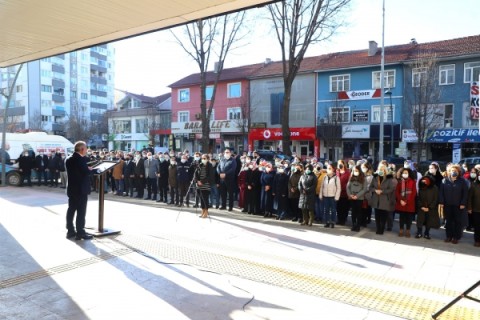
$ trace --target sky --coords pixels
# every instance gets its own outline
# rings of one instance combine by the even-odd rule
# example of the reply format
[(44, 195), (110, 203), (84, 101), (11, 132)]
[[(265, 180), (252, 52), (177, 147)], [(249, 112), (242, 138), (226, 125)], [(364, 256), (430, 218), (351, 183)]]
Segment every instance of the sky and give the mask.
[[(112, 43), (116, 51), (115, 88), (149, 96), (155, 96), (170, 92), (168, 85), (191, 74), (199, 72), (198, 66), (175, 41), (169, 29)], [(479, 34), (480, 0), (385, 0), (385, 25), (384, 42), (385, 46), (409, 43), (413, 37), (419, 43), (451, 39)], [(350, 8), (342, 15), (346, 25), (340, 29), (327, 41), (309, 47), (306, 56), (313, 56), (327, 53), (363, 49), (368, 50), (368, 41), (375, 40), (381, 48), (382, 42), (382, 0), (352, 0)], [(255, 24), (248, 22), (253, 30), (244, 45), (228, 54), (224, 67), (227, 68), (264, 62), (267, 57), (278, 62), (281, 58), (281, 52), (274, 32), (269, 25), (267, 20), (257, 19)], [(261, 14), (261, 9), (252, 9), (251, 15)]]

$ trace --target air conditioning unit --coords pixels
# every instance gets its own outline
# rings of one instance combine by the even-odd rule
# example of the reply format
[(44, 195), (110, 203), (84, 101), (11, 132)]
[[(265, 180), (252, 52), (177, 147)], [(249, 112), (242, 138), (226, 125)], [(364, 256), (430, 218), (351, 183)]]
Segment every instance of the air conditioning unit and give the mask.
[(326, 118), (320, 118), (319, 123), (322, 124), (326, 124), (328, 121), (328, 119)]
[(196, 115), (195, 113), (195, 118), (196, 120), (200, 120), (201, 118), (201, 113), (197, 113)]

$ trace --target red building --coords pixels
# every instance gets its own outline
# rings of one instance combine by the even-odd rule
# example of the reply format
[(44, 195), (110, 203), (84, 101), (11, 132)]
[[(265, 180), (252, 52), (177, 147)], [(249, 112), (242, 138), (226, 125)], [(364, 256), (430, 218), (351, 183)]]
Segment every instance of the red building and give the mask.
[[(248, 78), (264, 64), (256, 64), (223, 70), (217, 85), (212, 113), (210, 120), (210, 152), (216, 153), (225, 147), (230, 147), (241, 152), (247, 149), (248, 123), (250, 111), (249, 84)], [(182, 150), (187, 149), (191, 152), (198, 151), (206, 152), (206, 150), (201, 150), (202, 126), (200, 111), (201, 94), (200, 89), (200, 72), (188, 76), (170, 85), (172, 98), (172, 122), (171, 126), (175, 150)], [(211, 71), (206, 74), (207, 81), (206, 94), (207, 95), (207, 108), (210, 104), (213, 93), (213, 86), (218, 73)]]

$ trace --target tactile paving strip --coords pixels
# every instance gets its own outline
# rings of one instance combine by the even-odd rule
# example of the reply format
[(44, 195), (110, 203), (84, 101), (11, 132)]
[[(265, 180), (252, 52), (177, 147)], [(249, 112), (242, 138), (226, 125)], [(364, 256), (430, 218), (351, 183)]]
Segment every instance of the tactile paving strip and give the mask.
[[(157, 258), (161, 258), (202, 267), (216, 272), (233, 275), (255, 281), (282, 287), (309, 294), (396, 316), (407, 319), (431, 319), (431, 315), (460, 293), (404, 280), (395, 279), (339, 268), (332, 270), (331, 266), (323, 266), (317, 263), (314, 268), (320, 268), (318, 272), (298, 268), (281, 261), (275, 265), (232, 256), (206, 250), (208, 244), (203, 243), (203, 249), (194, 244), (165, 238), (161, 239), (128, 235), (118, 235), (115, 240), (133, 250), (144, 252)], [(440, 319), (480, 319), (480, 311), (477, 304), (474, 308), (471, 302), (461, 302), (457, 304), (444, 313)]]
[(0, 289), (11, 287), (34, 280), (46, 277), (65, 272), (70, 271), (74, 269), (83, 267), (107, 260), (117, 257), (132, 253), (132, 250), (128, 248), (121, 248), (113, 251), (109, 252), (102, 253), (96, 256), (75, 261), (65, 264), (46, 269), (31, 273), (8, 279), (0, 281)]

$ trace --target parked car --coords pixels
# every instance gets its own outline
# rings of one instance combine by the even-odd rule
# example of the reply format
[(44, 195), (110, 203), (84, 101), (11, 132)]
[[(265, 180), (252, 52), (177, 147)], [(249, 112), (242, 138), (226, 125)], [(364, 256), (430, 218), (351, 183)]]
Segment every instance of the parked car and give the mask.
[(426, 161), (420, 161), (418, 164), (419, 171), (422, 175), (426, 173), (428, 171), (430, 163), (434, 162), (438, 163), (439, 167), (442, 172), (446, 170), (447, 161), (428, 160)]
[[(10, 165), (6, 165), (6, 180), (8, 185), (15, 186), (20, 186), (22, 182), (21, 175), (19, 171), (14, 167)], [(0, 162), (0, 183), (1, 181), (2, 164)]]
[(463, 165), (465, 163), (470, 167), (472, 167), (476, 165), (476, 164), (480, 164), (480, 157), (468, 157), (461, 159), (459, 162), (460, 165)]

